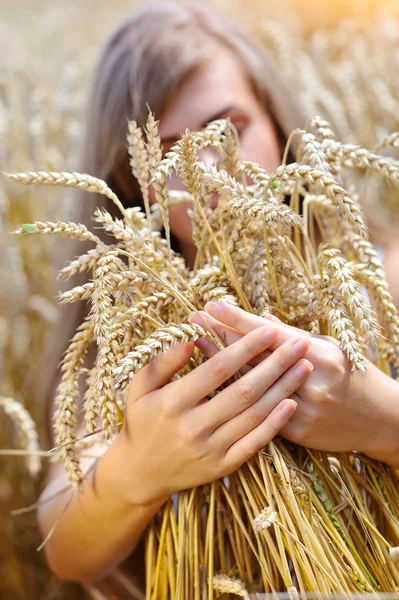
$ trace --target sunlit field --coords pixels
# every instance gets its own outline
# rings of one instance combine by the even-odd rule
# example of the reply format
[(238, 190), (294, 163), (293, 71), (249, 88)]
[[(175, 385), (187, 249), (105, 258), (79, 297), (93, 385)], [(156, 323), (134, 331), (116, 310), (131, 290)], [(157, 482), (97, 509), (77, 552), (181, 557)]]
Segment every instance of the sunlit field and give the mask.
[[(59, 329), (76, 316), (72, 309), (58, 308), (57, 295), (71, 287), (65, 279), (57, 280), (57, 272), (82, 252), (75, 240), (31, 234), (39, 231), (35, 222), (78, 221), (77, 197), (72, 188), (85, 185), (23, 186), (4, 177), (0, 179), (0, 398), (17, 400), (29, 414), (19, 418), (6, 402), (0, 403), (0, 594), (1, 600), (65, 600), (83, 598), (143, 598), (122, 570), (109, 578), (104, 584), (83, 586), (59, 582), (46, 566), (36, 521), (35, 504), (43, 488), (50, 457), (41, 455), (53, 446), (49, 402), (61, 351)], [(388, 232), (396, 236), (398, 167), (397, 158), (398, 137), (387, 137), (399, 128), (399, 13), (396, 2), (369, 0), (331, 2), (228, 0), (215, 3), (227, 14), (239, 20), (273, 54), (276, 64), (309, 120), (318, 115), (330, 125), (338, 145), (321, 147), (325, 130), (319, 121), (313, 121), (316, 151), (302, 130), (294, 147), (301, 138), (303, 165), (323, 170), (324, 151), (328, 173), (339, 174), (341, 183), (355, 201), (342, 218), (347, 219), (348, 230), (335, 230), (336, 215), (320, 201), (309, 202), (315, 215), (319, 207), (327, 223), (325, 240), (341, 250), (349, 238), (363, 233), (355, 216), (360, 209), (377, 245)], [(0, 30), (0, 172), (79, 172), (80, 150), (88, 90), (98, 51), (117, 24), (147, 2), (116, 0), (112, 3), (66, 1), (62, 2), (2, 0)], [(386, 346), (376, 344), (374, 358), (379, 367), (390, 373), (388, 360), (397, 350), (396, 328), (399, 323), (391, 297), (385, 296), (385, 309), (373, 304), (373, 314), (362, 306), (370, 323), (378, 309), (378, 325), (385, 330)], [(221, 261), (212, 263), (221, 287), (245, 307), (244, 296), (255, 291), (237, 283), (231, 275), (252, 267), (244, 261), (254, 252), (253, 241), (243, 227), (242, 240), (245, 260), (231, 254), (231, 272), (226, 275)], [(333, 204), (342, 195), (326, 176), (316, 188), (312, 179), (291, 174), (275, 178), (272, 194), (287, 184), (284, 194), (301, 197), (327, 195)], [(271, 307), (292, 319), (292, 323), (315, 333), (326, 333), (322, 299), (313, 317), (301, 322), (300, 309), (289, 305), (290, 281), (286, 281), (287, 297), (276, 295), (272, 275)], [(311, 229), (294, 233), (300, 208), (292, 199), (293, 217), (281, 216), (285, 235), (291, 235), (297, 247), (284, 258), (295, 262), (304, 246), (313, 244)], [(230, 202), (239, 192), (254, 200), (254, 189), (235, 188), (230, 180), (221, 182), (215, 173), (208, 174), (207, 184), (217, 190), (227, 185)], [(351, 262), (359, 285), (373, 287), (361, 265), (365, 262), (352, 249), (344, 257)], [(179, 263), (176, 269), (195, 297), (200, 289), (209, 273), (198, 280)], [(251, 511), (258, 504), (262, 489), (253, 473), (248, 471), (253, 497), (243, 485)], [(309, 255), (299, 269), (298, 281), (311, 283)], [(328, 276), (333, 279), (328, 248), (318, 258)], [(389, 592), (399, 578), (390, 569), (382, 578)], [(210, 235), (209, 246), (226, 243), (215, 220), (215, 239)], [(153, 324), (143, 328), (135, 340), (144, 341), (155, 332)], [(386, 488), (379, 497), (392, 492), (395, 475), (385, 475)], [(228, 173), (238, 181), (247, 168), (237, 161), (236, 169)], [(386, 529), (398, 533), (397, 506)], [(255, 186), (261, 191), (269, 174), (261, 173), (257, 182), (251, 171)], [(290, 571), (283, 566), (275, 576), (286, 584)], [(207, 269), (211, 252), (198, 259), (198, 269)], [(211, 132), (223, 148), (225, 131)], [(165, 223), (162, 211), (153, 218), (161, 230)], [(355, 323), (354, 330), (364, 344), (365, 331)], [(186, 312), (175, 311), (173, 316), (180, 325)], [(135, 369), (125, 365), (125, 384)], [(289, 449), (278, 449), (280, 459), (288, 459)], [(96, 225), (106, 229), (106, 219), (98, 216)], [(165, 324), (172, 322), (172, 313), (162, 313)], [(14, 232), (22, 223), (34, 229), (21, 229), (18, 237)], [(149, 286), (147, 297), (163, 290)], [(244, 536), (239, 538), (243, 553), (247, 553)], [(259, 300), (255, 307), (260, 314), (265, 302)], [(119, 248), (127, 253), (133, 250), (122, 242)], [(176, 164), (186, 164), (181, 150)], [(367, 551), (363, 560), (375, 566)], [(199, 143), (209, 144), (209, 131)], [(303, 310), (310, 301), (304, 291)], [(323, 156), (315, 165), (312, 153)], [(378, 589), (367, 583), (363, 592)], [(265, 243), (263, 260), (270, 260)], [(359, 524), (354, 537), (359, 541), (361, 528)], [(301, 555), (303, 570), (308, 555)], [(187, 183), (185, 192), (196, 194)], [(160, 250), (167, 256), (168, 248), (161, 245)], [(374, 544), (382, 543), (377, 532)], [(303, 529), (311, 525), (304, 518)], [(161, 533), (154, 528), (154, 540)], [(125, 214), (124, 228), (130, 224)], [(60, 436), (57, 444), (68, 441)], [(331, 544), (326, 533), (325, 546)]]

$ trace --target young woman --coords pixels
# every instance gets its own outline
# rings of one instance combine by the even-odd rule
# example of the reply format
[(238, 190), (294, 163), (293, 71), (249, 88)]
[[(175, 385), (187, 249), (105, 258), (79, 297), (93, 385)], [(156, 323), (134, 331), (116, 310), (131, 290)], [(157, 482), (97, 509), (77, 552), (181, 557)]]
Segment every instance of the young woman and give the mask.
[[(398, 393), (394, 383), (370, 367), (369, 381), (370, 400), (364, 401), (364, 381), (352, 375), (341, 352), (335, 344), (269, 320), (255, 320), (239, 311), (217, 313), (217, 307), (208, 307), (216, 327), (227, 330), (229, 347), (217, 354), (208, 344), (203, 347), (212, 357), (183, 380), (169, 380), (191, 358), (193, 344), (178, 345), (156, 359), (135, 377), (129, 393), (123, 431), (109, 448), (101, 448), (102, 455), (88, 475), (83, 493), (73, 497), (45, 548), (50, 566), (61, 579), (86, 582), (102, 578), (132, 552), (153, 516), (172, 493), (228, 475), (270, 441), (279, 430), (287, 437), (315, 448), (349, 450), (358, 449), (399, 466), (393, 423), (399, 423), (399, 416), (386, 401), (379, 406), (373, 390), (386, 386), (387, 396)], [(266, 52), (235, 25), (208, 6), (164, 4), (148, 8), (119, 27), (106, 45), (96, 71), (90, 99), (84, 170), (107, 181), (126, 206), (141, 203), (137, 185), (131, 174), (126, 147), (126, 122), (132, 118), (143, 126), (149, 106), (161, 120), (160, 130), (165, 152), (186, 128), (196, 131), (215, 118), (230, 117), (239, 132), (242, 156), (272, 171), (279, 165), (284, 142), (292, 129), (305, 123)], [(62, 467), (54, 467), (39, 509), (39, 521), (44, 536), (48, 533), (65, 505), (67, 495), (52, 496), (67, 484)], [(169, 211), (174, 241), (190, 266), (194, 262), (195, 252), (186, 205), (180, 203)], [(206, 404), (201, 400), (247, 363), (254, 368)], [(374, 427), (386, 431), (386, 446), (380, 447), (376, 434), (367, 448), (364, 439)], [(200, 154), (204, 162), (215, 160), (211, 150)], [(181, 185), (176, 177), (171, 184), (176, 189)], [(87, 202), (89, 216), (94, 206)]]

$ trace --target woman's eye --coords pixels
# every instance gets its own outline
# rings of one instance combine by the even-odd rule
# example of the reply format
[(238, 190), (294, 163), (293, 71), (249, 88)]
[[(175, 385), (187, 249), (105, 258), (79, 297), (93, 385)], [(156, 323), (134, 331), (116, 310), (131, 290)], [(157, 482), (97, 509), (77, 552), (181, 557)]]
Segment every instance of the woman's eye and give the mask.
[(249, 123), (248, 119), (243, 119), (245, 118), (239, 119), (233, 119), (232, 117), (231, 121), (238, 133), (239, 137), (241, 137), (241, 136), (246, 129), (249, 124)]

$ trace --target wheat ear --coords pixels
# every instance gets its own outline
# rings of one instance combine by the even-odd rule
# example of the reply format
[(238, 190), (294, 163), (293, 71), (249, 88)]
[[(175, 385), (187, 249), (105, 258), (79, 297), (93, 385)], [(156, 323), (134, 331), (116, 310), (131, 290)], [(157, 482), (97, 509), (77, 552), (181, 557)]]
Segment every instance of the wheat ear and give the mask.
[(156, 331), (141, 344), (137, 346), (120, 361), (114, 372), (116, 383), (116, 387), (125, 387), (134, 374), (147, 364), (160, 353), (165, 351), (176, 344), (194, 341), (200, 337), (209, 337), (209, 334), (204, 331), (201, 327), (195, 324), (188, 324), (182, 323), (177, 325), (171, 324), (164, 328), (161, 328)]
[[(31, 476), (36, 477), (41, 468), (40, 458), (37, 454), (40, 450), (36, 428), (33, 420), (29, 413), (22, 404), (13, 399), (8, 397), (0, 396), (0, 406), (4, 411), (12, 420), (16, 426), (19, 442), (22, 448), (26, 450), (28, 454), (26, 463)], [(29, 452), (33, 453), (29, 457)]]
[(242, 597), (246, 600), (249, 600), (249, 595), (245, 587), (245, 585), (241, 580), (229, 577), (226, 575), (220, 574), (213, 577), (212, 583), (215, 590), (221, 593), (226, 594), (234, 594)]
[(123, 214), (125, 210), (118, 198), (105, 182), (95, 177), (85, 174), (74, 172), (70, 173), (66, 172), (53, 172), (37, 171), (39, 172), (27, 171), (29, 172), (9, 173), (3, 173), (4, 177), (13, 182), (28, 185), (46, 185), (64, 187), (75, 187), (86, 191), (100, 194), (110, 198)]
[(61, 381), (57, 389), (57, 394), (55, 400), (56, 409), (54, 417), (54, 424), (57, 446), (64, 446), (61, 451), (61, 457), (70, 480), (75, 490), (81, 490), (83, 481), (83, 474), (80, 467), (78, 450), (73, 443), (76, 438), (76, 431), (77, 427), (76, 412), (79, 396), (79, 377), (88, 348), (93, 339), (94, 325), (91, 321), (86, 320), (78, 329), (70, 344), (63, 359), (61, 368), (62, 374)]

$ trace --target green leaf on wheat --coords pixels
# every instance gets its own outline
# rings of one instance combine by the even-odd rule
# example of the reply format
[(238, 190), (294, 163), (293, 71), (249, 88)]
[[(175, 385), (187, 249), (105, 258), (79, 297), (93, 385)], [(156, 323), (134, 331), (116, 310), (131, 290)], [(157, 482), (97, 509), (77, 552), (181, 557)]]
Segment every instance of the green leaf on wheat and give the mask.
[(35, 224), (27, 223), (22, 225), (22, 230), (26, 233), (34, 233), (37, 231), (37, 227)]

